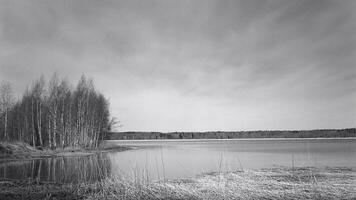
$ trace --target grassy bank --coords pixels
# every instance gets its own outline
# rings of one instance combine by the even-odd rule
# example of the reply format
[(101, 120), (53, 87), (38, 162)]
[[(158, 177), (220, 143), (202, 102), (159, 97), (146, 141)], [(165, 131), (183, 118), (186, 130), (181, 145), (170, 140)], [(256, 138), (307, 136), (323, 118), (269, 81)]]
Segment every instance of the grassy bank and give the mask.
[(26, 143), (18, 142), (0, 142), (0, 163), (3, 162), (14, 161), (18, 160), (35, 159), (49, 157), (72, 156), (84, 156), (100, 152), (113, 151), (123, 151), (129, 149), (128, 147), (114, 146), (107, 146), (103, 145), (96, 149), (72, 148), (66, 148), (62, 149), (60, 148), (56, 149), (36, 148)]
[(147, 180), (135, 177), (130, 180), (124, 180), (117, 177), (111, 177), (97, 183), (76, 185), (67, 184), (65, 185), (28, 182), (22, 182), (4, 181), (0, 182), (0, 199), (88, 199), (92, 200), (101, 199), (356, 199), (356, 169), (344, 168), (272, 168), (274, 169), (250, 170), (234, 172), (214, 173), (201, 175), (193, 179), (184, 179), (161, 182), (147, 182)]

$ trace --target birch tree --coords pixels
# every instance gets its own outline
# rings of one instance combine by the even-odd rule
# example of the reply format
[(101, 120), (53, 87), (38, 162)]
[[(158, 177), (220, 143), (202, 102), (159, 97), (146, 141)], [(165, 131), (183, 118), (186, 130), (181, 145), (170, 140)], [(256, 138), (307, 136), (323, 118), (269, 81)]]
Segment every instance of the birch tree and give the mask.
[(14, 99), (11, 84), (8, 82), (2, 82), (0, 86), (0, 111), (2, 118), (3, 127), (4, 127), (3, 133), (3, 137), (5, 140), (9, 140), (8, 129), (8, 124), (9, 112), (11, 108), (14, 103)]
[(38, 80), (34, 82), (32, 90), (32, 121), (35, 134), (33, 140), (34, 143), (40, 145), (38, 146), (43, 146), (42, 128), (43, 126), (42, 121), (43, 115), (42, 117), (43, 104), (44, 100), (45, 84), (44, 78), (42, 75)]
[(110, 117), (108, 100), (101, 93), (96, 90), (92, 79), (88, 79), (83, 75), (74, 89), (67, 80), (58, 78), (57, 74), (54, 74), (47, 85), (42, 77), (34, 82), (30, 88), (26, 90), (23, 96), (15, 102), (12, 96), (11, 86), (1, 84), (0, 106), (1, 122), (0, 131), (4, 138), (26, 142), (34, 146), (54, 148), (63, 148), (67, 146), (97, 147), (100, 140), (103, 139), (103, 133), (109, 130), (111, 122), (108, 117)]

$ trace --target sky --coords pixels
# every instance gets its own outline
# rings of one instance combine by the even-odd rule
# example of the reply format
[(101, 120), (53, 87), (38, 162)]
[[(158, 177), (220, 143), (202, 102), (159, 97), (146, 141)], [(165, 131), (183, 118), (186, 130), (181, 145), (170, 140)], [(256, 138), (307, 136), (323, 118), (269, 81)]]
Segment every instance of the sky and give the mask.
[(356, 1), (352, 0), (181, 0), (33, 0), (0, 0), (0, 81), (8, 81), (12, 83), (15, 95), (20, 96), (28, 85), (43, 74), (48, 79), (55, 72), (76, 84), (82, 74), (93, 78), (97, 89), (109, 99), (111, 114), (119, 119), (122, 125), (117, 131), (182, 131), (284, 130), (355, 127), (356, 119)]

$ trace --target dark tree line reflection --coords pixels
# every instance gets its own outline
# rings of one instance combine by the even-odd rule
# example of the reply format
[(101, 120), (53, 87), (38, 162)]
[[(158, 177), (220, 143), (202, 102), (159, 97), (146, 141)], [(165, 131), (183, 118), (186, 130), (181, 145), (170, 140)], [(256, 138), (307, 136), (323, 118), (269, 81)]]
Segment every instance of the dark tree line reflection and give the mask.
[(93, 155), (77, 157), (65, 157), (41, 159), (9, 163), (0, 164), (0, 178), (5, 179), (20, 179), (25, 180), (29, 179), (33, 181), (43, 182), (66, 183), (88, 183), (102, 180), (111, 174), (111, 162), (106, 153), (102, 153)]

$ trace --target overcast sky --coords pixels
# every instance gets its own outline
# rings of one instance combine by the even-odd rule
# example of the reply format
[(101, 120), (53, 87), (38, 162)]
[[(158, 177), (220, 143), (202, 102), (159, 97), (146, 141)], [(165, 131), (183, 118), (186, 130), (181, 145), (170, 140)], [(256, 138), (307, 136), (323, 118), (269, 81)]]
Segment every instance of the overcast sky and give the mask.
[(120, 131), (190, 131), (337, 128), (355, 127), (356, 119), (356, 1), (352, 0), (213, 0), (123, 0), (74, 0), (23, 0), (0, 0), (0, 79), (12, 82), (16, 95), (20, 95), (31, 82), (42, 74), (48, 78), (56, 71), (76, 84), (81, 74), (94, 78), (97, 88), (109, 98), (112, 115), (117, 117), (124, 124)]

